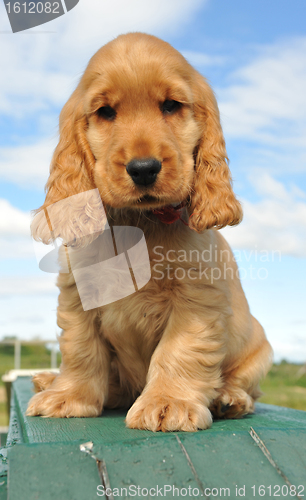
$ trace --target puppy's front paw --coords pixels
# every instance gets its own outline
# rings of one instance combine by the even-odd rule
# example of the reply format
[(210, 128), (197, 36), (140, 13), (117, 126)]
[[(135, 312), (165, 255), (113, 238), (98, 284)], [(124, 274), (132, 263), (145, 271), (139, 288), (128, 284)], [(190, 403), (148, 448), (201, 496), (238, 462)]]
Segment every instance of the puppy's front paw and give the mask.
[(34, 395), (31, 399), (28, 406), (26, 414), (28, 416), (32, 416), (39, 415), (47, 417), (96, 417), (100, 415), (102, 411), (102, 401), (91, 402), (84, 399), (80, 399), (75, 396), (70, 395), (68, 391), (48, 389)]
[(212, 420), (211, 414), (206, 406), (199, 404), (195, 404), (188, 401), (175, 399), (165, 396), (159, 396), (151, 397), (148, 393), (139, 397), (131, 408), (127, 414), (126, 421), (127, 426), (131, 428), (144, 429), (154, 431), (196, 431), (199, 429), (205, 429), (211, 426)]
[(218, 418), (240, 418), (248, 414), (253, 413), (254, 409), (254, 401), (252, 397), (243, 390), (238, 388), (232, 389), (228, 388), (223, 390), (219, 397), (215, 400), (213, 402), (210, 409), (214, 416)]

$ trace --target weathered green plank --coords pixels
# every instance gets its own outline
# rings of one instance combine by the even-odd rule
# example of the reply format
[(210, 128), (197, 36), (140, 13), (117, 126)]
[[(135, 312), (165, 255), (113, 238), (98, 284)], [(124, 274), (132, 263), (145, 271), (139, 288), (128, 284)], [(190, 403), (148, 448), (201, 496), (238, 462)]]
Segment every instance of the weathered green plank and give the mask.
[(100, 460), (104, 460), (106, 465), (110, 484), (114, 497), (142, 499), (146, 497), (165, 496), (179, 498), (192, 498), (191, 492), (195, 492), (195, 496), (201, 496), (201, 489), (176, 438), (175, 434), (163, 435), (159, 438), (151, 432), (151, 437), (146, 439), (106, 445), (98, 445), (93, 447), (93, 454)]
[(4, 447), (6, 445), (7, 437), (7, 432), (3, 433), (5, 432), (1, 433), (0, 434), (0, 447)]
[(0, 500), (7, 500), (7, 478), (1, 478), (0, 476)]
[[(256, 414), (239, 420), (215, 421), (211, 429), (194, 433), (153, 433), (148, 431), (132, 430), (125, 427), (125, 412), (109, 411), (98, 418), (47, 419), (39, 417), (25, 417), (26, 406), (32, 394), (31, 380), (19, 378), (14, 384), (14, 405), (10, 427), (11, 444), (25, 442), (29, 444), (17, 444), (9, 450), (9, 484), (10, 500), (20, 498), (25, 500), (39, 498), (46, 500), (57, 498), (80, 500), (97, 497), (97, 486), (101, 484), (94, 456), (101, 462), (106, 464), (110, 485), (115, 493), (123, 493), (120, 498), (129, 498), (124, 489), (134, 498), (154, 497), (166, 493), (177, 498), (192, 498), (192, 491), (203, 497), (218, 498), (243, 496), (249, 500), (253, 498), (271, 498), (276, 491), (274, 487), (287, 488), (287, 483), (302, 487), (305, 482), (306, 412), (265, 405), (257, 405)], [(94, 442), (91, 456), (79, 451), (80, 442)], [(29, 485), (26, 490), (20, 488), (20, 470)], [(252, 427), (263, 446), (258, 446), (250, 433)], [(52, 481), (59, 476), (58, 486)], [(86, 484), (86, 489), (78, 488), (82, 483)], [(153, 488), (151, 497), (145, 493)], [(263, 450), (268, 450), (269, 459)], [(102, 496), (102, 485), (98, 491)], [(288, 497), (295, 498), (288, 493)]]
[[(25, 413), (29, 399), (33, 395), (32, 384), (29, 378), (19, 378), (13, 383), (17, 411), (22, 428), (22, 434), (21, 439), (25, 442), (49, 442), (78, 440), (91, 441), (96, 443), (115, 442), (134, 439), (142, 439), (153, 433), (146, 431), (126, 429), (124, 421), (126, 412), (120, 411), (105, 411), (100, 418), (82, 418), (56, 419), (36, 417), (26, 417)], [(256, 404), (256, 414), (239, 420), (220, 420), (214, 422), (212, 428), (204, 431), (205, 435), (225, 431), (234, 432), (238, 430), (249, 432), (250, 427), (256, 425), (257, 429), (267, 428), (272, 429), (297, 429), (306, 430), (306, 412), (268, 405)]]
[[(256, 424), (260, 427), (264, 427), (276, 429), (286, 429), (286, 428), (306, 430), (306, 412), (304, 411), (271, 405), (256, 403), (256, 413), (254, 416), (250, 415), (245, 419), (242, 420), (246, 421), (255, 417), (256, 415)], [(230, 422), (234, 423), (235, 419)]]
[[(185, 435), (181, 437), (181, 441), (197, 472), (200, 479), (211, 491), (214, 490), (213, 497), (218, 499), (227, 496), (233, 497), (244, 496), (249, 499), (252, 498), (253, 486), (257, 487), (261, 485), (284, 485), (285, 483), (283, 479), (271, 465), (247, 432), (240, 431), (238, 425), (235, 433), (226, 431), (217, 433), (201, 433), (197, 435)], [(263, 498), (268, 498), (269, 495), (263, 495)], [(237, 495), (239, 490), (241, 495)]]
[(49, 443), (41, 444), (23, 444), (12, 447), (8, 452), (9, 466), (9, 473), (8, 488), (10, 500), (87, 500), (97, 498), (97, 486), (101, 483), (95, 461), (90, 457), (80, 451), (78, 443)]
[(294, 429), (279, 430), (260, 428), (258, 430), (255, 424), (254, 429), (264, 445), (262, 452), (267, 454), (267, 450), (276, 466), (290, 482), (293, 486), (304, 486), (304, 497), (306, 497), (306, 427), (303, 431)]
[(21, 422), (24, 420), (20, 417), (15, 400), (14, 394), (14, 390), (11, 390), (10, 412), (10, 416), (9, 429), (7, 439), (6, 446), (12, 446), (18, 443), (24, 442)]
[(7, 470), (8, 466), (7, 461), (7, 449), (5, 448), (1, 448), (0, 451), (0, 500), (6, 500), (7, 498)]

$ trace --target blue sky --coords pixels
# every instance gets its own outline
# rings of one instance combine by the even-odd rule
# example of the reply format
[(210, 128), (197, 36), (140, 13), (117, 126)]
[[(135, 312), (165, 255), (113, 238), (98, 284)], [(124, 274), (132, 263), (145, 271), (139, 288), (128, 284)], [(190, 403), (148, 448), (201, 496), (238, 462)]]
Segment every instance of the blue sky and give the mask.
[(66, 15), (42, 26), (13, 35), (2, 2), (0, 6), (0, 309), (0, 336), (16, 335), (27, 340), (36, 336), (53, 339), (58, 331), (56, 320), (57, 292), (54, 275), (43, 273), (38, 268), (29, 234), (30, 210), (42, 205), (51, 155), (56, 144), (58, 117), (61, 108), (75, 87), (90, 57), (99, 47), (119, 34), (131, 31), (147, 32), (163, 38), (180, 51), (210, 81), (217, 95), (236, 192), (243, 204), (245, 216), (241, 226), (222, 230), (234, 249), (241, 270), (242, 282), (253, 314), (261, 321), (274, 348), (276, 361), (283, 358), (306, 362), (306, 310), (305, 303), (306, 253), (306, 49), (306, 3), (302, 0), (243, 0), (138, 0), (105, 2), (101, 0), (80, 0), (79, 4)]

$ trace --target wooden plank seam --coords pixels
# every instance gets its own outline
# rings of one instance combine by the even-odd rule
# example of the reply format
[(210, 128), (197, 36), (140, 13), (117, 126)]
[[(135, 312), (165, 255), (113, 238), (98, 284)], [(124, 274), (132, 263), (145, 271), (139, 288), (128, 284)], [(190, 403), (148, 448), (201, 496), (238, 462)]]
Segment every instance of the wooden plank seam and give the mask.
[[(105, 461), (104, 460), (100, 460), (96, 458), (96, 463), (97, 465), (100, 478), (104, 487), (105, 493), (107, 500), (114, 500), (114, 498), (111, 492), (113, 492), (112, 491), (107, 470)], [(109, 494), (106, 492), (110, 492)]]
[(90, 441), (80, 445), (80, 451), (86, 453), (95, 460), (97, 465), (99, 476), (104, 488), (105, 494), (105, 496), (107, 500), (114, 500), (111, 487), (109, 478), (105, 461), (103, 460), (98, 459), (92, 452), (93, 446), (93, 442)]
[(202, 494), (201, 496), (209, 500), (210, 498), (205, 494), (204, 487), (198, 475), (189, 455), (186, 449), (180, 439), (178, 435), (175, 436), (180, 447), (187, 460), (187, 461), (197, 483)]
[[(266, 457), (270, 463), (284, 480), (289, 487), (293, 486), (293, 485), (288, 478), (282, 471), (274, 460), (271, 454), (266, 446), (254, 429), (255, 428), (251, 427), (249, 433), (252, 438)], [(303, 500), (302, 497), (297, 494), (295, 495), (299, 500)]]

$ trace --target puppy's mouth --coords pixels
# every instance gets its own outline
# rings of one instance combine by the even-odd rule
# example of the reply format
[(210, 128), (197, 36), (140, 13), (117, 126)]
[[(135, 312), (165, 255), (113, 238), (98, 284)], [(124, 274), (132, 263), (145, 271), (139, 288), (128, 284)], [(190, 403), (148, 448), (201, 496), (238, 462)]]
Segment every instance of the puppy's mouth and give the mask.
[(161, 197), (148, 194), (144, 194), (134, 201), (131, 207), (136, 208), (148, 210), (151, 210), (164, 207), (164, 206), (169, 205), (169, 201), (165, 199), (162, 199)]
[(161, 201), (156, 197), (148, 194), (145, 195), (141, 196), (136, 202), (136, 204), (155, 204)]

